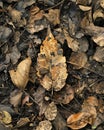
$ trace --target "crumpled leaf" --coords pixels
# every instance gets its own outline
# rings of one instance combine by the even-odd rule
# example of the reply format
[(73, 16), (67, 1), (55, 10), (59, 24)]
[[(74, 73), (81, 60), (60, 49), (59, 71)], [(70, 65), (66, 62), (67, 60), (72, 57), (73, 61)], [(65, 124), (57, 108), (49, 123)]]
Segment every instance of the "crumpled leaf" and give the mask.
[(15, 70), (11, 70), (9, 71), (11, 79), (15, 86), (16, 85), (18, 88), (23, 89), (26, 87), (26, 86), (29, 80), (29, 75), (30, 67), (32, 62), (30, 57), (27, 58), (19, 63), (17, 67), (16, 72)]
[(72, 114), (72, 115), (68, 117), (67, 122), (67, 126), (73, 129), (80, 129), (86, 126), (88, 122), (86, 121), (85, 117), (86, 117), (87, 117), (87, 113), (86, 116), (85, 115), (85, 113), (83, 112), (78, 112), (80, 113)]
[(73, 129), (80, 129), (84, 127), (88, 124), (89, 124), (93, 125), (94, 121), (95, 121), (97, 116), (97, 112), (96, 108), (98, 105), (98, 101), (96, 97), (92, 96), (88, 97), (85, 101), (84, 99), (84, 102), (82, 106), (82, 110), (79, 112), (75, 114), (70, 115), (67, 119), (67, 123), (68, 127), (72, 128)]
[(17, 107), (21, 102), (21, 98), (23, 93), (19, 90), (18, 92), (18, 90), (14, 90), (10, 95), (10, 103), (15, 107)]
[(59, 16), (60, 12), (59, 9), (50, 9), (48, 14), (46, 13), (43, 15), (54, 25), (60, 24), (60, 21)]
[(41, 121), (37, 127), (36, 130), (51, 130), (52, 129), (52, 125), (50, 121), (46, 120), (42, 121)]
[(64, 87), (67, 76), (66, 61), (65, 57), (63, 56), (63, 52), (60, 46), (55, 39), (50, 31), (49, 32), (49, 33), (45, 40), (43, 42), (42, 46), (40, 48), (40, 53), (38, 54), (37, 65), (37, 74), (40, 79), (40, 82), (43, 87), (47, 90), (50, 90), (52, 88), (56, 91), (58, 91), (62, 89)]
[(12, 122), (12, 118), (10, 114), (8, 113), (10, 112), (4, 111), (0, 111), (0, 121), (5, 124), (8, 124)]
[(42, 30), (47, 27), (47, 22), (45, 18), (43, 17), (44, 11), (39, 9), (36, 5), (35, 7), (31, 8), (30, 13), (30, 15), (27, 26), (27, 31), (32, 34), (35, 32), (38, 32)]
[(46, 119), (47, 119), (51, 121), (55, 119), (57, 115), (57, 107), (54, 102), (51, 102), (47, 107), (45, 113), (44, 112)]

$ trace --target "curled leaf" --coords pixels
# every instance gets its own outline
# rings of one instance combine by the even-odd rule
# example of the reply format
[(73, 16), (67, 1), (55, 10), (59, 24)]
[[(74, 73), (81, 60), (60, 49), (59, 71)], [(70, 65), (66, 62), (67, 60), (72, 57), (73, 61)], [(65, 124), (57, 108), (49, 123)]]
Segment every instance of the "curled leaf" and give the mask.
[(88, 122), (87, 121), (85, 117), (87, 117), (84, 115), (87, 115), (83, 112), (78, 112), (80, 113), (72, 114), (72, 115), (68, 117), (67, 122), (67, 126), (73, 129), (80, 129), (86, 126)]
[(19, 64), (16, 71), (15, 70), (11, 70), (9, 71), (10, 75), (12, 81), (18, 88), (23, 89), (25, 88), (27, 84), (29, 79), (29, 75), (30, 67), (32, 62), (30, 57), (27, 58), (21, 62)]

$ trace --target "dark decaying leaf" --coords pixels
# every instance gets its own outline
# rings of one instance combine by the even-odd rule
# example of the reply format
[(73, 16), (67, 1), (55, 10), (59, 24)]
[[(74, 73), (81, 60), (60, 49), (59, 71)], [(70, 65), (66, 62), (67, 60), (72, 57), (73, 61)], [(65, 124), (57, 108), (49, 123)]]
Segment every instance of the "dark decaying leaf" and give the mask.
[(28, 117), (24, 117), (26, 118), (20, 118), (15, 127), (19, 127), (17, 128), (22, 127), (29, 123), (30, 121)]
[(38, 54), (37, 65), (37, 74), (40, 79), (40, 82), (43, 87), (47, 90), (50, 90), (52, 88), (56, 91), (58, 91), (62, 89), (64, 87), (67, 76), (66, 63), (65, 64), (66, 60), (64, 56), (63, 57), (63, 52), (60, 46), (55, 39), (51, 32), (49, 31), (48, 35), (44, 41), (43, 42), (43, 43), (40, 48), (40, 53)]
[(34, 94), (33, 94), (35, 102), (38, 104), (39, 108), (39, 115), (42, 116), (40, 115), (44, 114), (45, 110), (46, 110), (47, 104), (46, 105), (44, 101), (45, 93), (45, 89), (44, 88), (40, 86)]
[(55, 102), (61, 104), (59, 103), (66, 104), (70, 103), (70, 102), (74, 97), (74, 90), (70, 85), (66, 85), (61, 91), (55, 93), (54, 91), (53, 98), (55, 101)]
[(18, 107), (18, 106), (21, 102), (21, 98), (23, 93), (19, 90), (14, 90), (10, 95), (10, 102), (14, 107)]
[(55, 130), (68, 130), (67, 125), (66, 127), (66, 122), (61, 114), (58, 112), (56, 117), (54, 121), (53, 122), (53, 123)]
[(38, 32), (42, 30), (47, 27), (47, 22), (45, 18), (43, 17), (44, 11), (39, 9), (39, 8), (35, 6), (36, 7), (31, 8), (30, 13), (30, 15), (27, 26), (27, 31), (32, 34), (35, 32)]
[(12, 33), (12, 30), (9, 28), (8, 27), (0, 26), (0, 41), (5, 42), (6, 42)]
[(21, 55), (21, 54), (16, 46), (13, 46), (12, 51), (11, 49), (11, 53), (8, 54), (11, 60), (12, 64), (16, 64), (18, 61)]

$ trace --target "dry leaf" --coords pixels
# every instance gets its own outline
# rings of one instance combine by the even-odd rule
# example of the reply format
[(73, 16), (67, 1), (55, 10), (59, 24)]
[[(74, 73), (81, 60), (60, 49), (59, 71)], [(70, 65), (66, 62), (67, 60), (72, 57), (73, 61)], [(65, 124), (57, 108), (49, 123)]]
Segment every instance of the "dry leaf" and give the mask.
[(40, 116), (43, 115), (46, 109), (47, 105), (44, 101), (45, 95), (45, 89), (41, 86), (39, 86), (34, 94), (33, 94), (35, 102), (38, 104), (39, 108), (39, 114)]
[(104, 14), (103, 10), (100, 9), (96, 10), (93, 14), (93, 19), (94, 21), (98, 19), (98, 18), (103, 19), (104, 19)]
[(19, 118), (21, 119), (17, 122), (16, 127), (19, 127), (17, 128), (24, 126), (30, 122), (29, 118), (27, 117), (23, 118)]
[(57, 115), (57, 106), (53, 103), (55, 102), (51, 102), (47, 107), (45, 113), (46, 120), (47, 119), (51, 121), (55, 119)]
[(88, 122), (86, 119), (87, 115), (87, 114), (83, 112), (78, 112), (80, 113), (72, 114), (72, 115), (68, 117), (67, 122), (67, 126), (71, 128), (72, 129), (80, 129), (86, 126)]
[(79, 5), (79, 8), (83, 11), (88, 11), (92, 9), (90, 8), (92, 7), (88, 6)]
[(36, 130), (51, 130), (52, 129), (52, 125), (50, 121), (46, 120), (42, 121), (41, 121), (37, 127)]
[(65, 57), (63, 56), (63, 52), (60, 46), (55, 39), (50, 31), (49, 32), (49, 33), (45, 40), (43, 42), (42, 46), (40, 48), (40, 53), (38, 54), (37, 65), (37, 74), (40, 79), (40, 82), (43, 87), (47, 90), (50, 90), (52, 88), (56, 91), (58, 91), (62, 89), (64, 87), (67, 76), (66, 61)]
[(98, 94), (104, 94), (104, 81), (100, 82), (92, 86), (92, 91), (97, 93)]
[(51, 23), (55, 25), (60, 24), (60, 20), (59, 17), (60, 13), (59, 9), (50, 9), (48, 15), (46, 12), (44, 15)]
[(4, 124), (8, 124), (12, 122), (12, 118), (10, 114), (6, 111), (0, 111), (0, 121), (4, 123)]
[(8, 10), (10, 15), (14, 23), (15, 22), (20, 22), (22, 14), (21, 12), (15, 9), (14, 9), (10, 6), (9, 5)]
[(38, 32), (42, 30), (47, 27), (48, 23), (47, 25), (47, 21), (45, 17), (43, 17), (44, 11), (39, 9), (39, 8), (35, 6), (36, 7), (31, 8), (30, 13), (30, 17), (28, 21), (27, 27), (27, 31), (32, 34), (35, 32)]
[(60, 103), (67, 104), (74, 98), (74, 90), (70, 85), (66, 85), (62, 90), (58, 92), (54, 92), (53, 96), (53, 100), (54, 99), (56, 103)]
[(14, 90), (10, 95), (10, 103), (15, 107), (17, 107), (21, 102), (21, 98), (23, 93), (19, 90)]
[(104, 0), (100, 0), (100, 5), (104, 10)]
[(18, 67), (17, 65), (17, 70), (15, 71), (16, 70), (11, 70), (9, 71), (10, 75), (12, 81), (18, 88), (23, 89), (25, 88), (27, 84), (29, 79), (29, 75), (30, 67), (32, 62), (30, 57), (27, 58), (19, 63)]
[(64, 34), (67, 41), (68, 47), (70, 48), (75, 52), (77, 52), (79, 49), (79, 42), (75, 39), (73, 39), (73, 38), (69, 36), (68, 32), (64, 29)]
[(84, 67), (87, 62), (87, 57), (86, 53), (82, 52), (77, 52), (79, 53), (75, 52), (72, 52), (71, 57), (70, 55), (69, 63), (75, 66), (73, 67), (76, 69), (80, 69)]
[(96, 50), (95, 55), (94, 53), (93, 59), (97, 61), (98, 62), (104, 62), (104, 47), (98, 47)]

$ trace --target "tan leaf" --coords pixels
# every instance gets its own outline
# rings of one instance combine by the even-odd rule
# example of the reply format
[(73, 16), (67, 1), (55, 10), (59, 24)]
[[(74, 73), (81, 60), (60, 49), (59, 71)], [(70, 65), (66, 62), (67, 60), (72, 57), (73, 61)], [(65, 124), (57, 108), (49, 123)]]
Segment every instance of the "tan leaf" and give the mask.
[(90, 8), (92, 7), (88, 6), (79, 5), (79, 8), (83, 11), (88, 11), (92, 9)]
[(79, 42), (75, 39), (74, 39), (71, 37), (70, 36), (66, 30), (64, 28), (64, 32), (65, 38), (67, 41), (68, 47), (70, 48), (75, 52), (77, 52), (79, 49)]
[(82, 52), (77, 52), (79, 53), (75, 52), (72, 52), (71, 57), (70, 55), (69, 63), (75, 66), (73, 67), (76, 69), (80, 69), (84, 67), (87, 62), (87, 57), (86, 53)]
[(55, 102), (51, 102), (47, 107), (45, 113), (45, 115), (46, 119), (50, 120), (50, 121), (55, 119), (57, 115), (57, 108), (55, 104), (53, 103)]
[(55, 25), (60, 24), (60, 21), (59, 16), (60, 12), (59, 9), (50, 9), (48, 15), (46, 12), (44, 15), (51, 23)]
[(19, 90), (18, 92), (18, 90), (14, 90), (10, 95), (10, 103), (15, 107), (17, 107), (21, 102), (21, 98), (23, 93)]
[(41, 121), (37, 127), (36, 130), (51, 130), (52, 129), (52, 125), (50, 121), (46, 120), (42, 121)]
[(29, 79), (29, 75), (30, 67), (32, 62), (30, 57), (27, 58), (19, 63), (18, 67), (17, 65), (17, 70), (15, 71), (16, 70), (11, 70), (9, 71), (10, 75), (12, 81), (18, 88), (23, 89), (25, 88), (27, 84)]
[(37, 65), (37, 74), (40, 80), (41, 85), (47, 90), (51, 90), (49, 89), (54, 88), (55, 91), (59, 91), (60, 90), (64, 87), (67, 76), (66, 61), (65, 57), (63, 56), (63, 52), (60, 46), (55, 39), (51, 32), (49, 31), (48, 35), (44, 41), (43, 42), (43, 43), (40, 48), (40, 53), (38, 54)]

